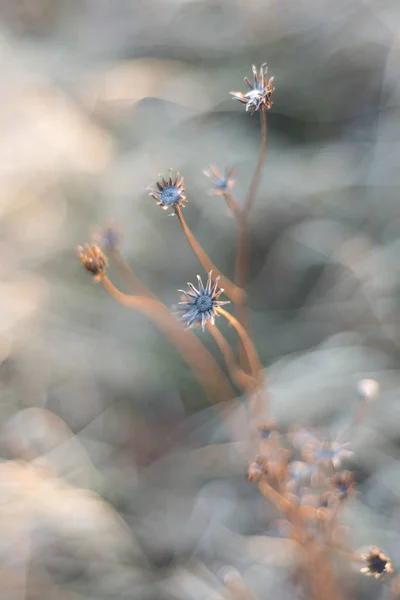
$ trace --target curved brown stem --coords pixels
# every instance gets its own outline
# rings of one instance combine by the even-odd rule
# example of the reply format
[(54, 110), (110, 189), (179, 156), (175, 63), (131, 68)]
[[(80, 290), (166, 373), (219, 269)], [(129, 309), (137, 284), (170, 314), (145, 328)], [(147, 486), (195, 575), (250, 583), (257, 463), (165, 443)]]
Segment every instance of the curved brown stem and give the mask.
[(255, 194), (257, 190), (259, 183), (261, 174), (261, 170), (264, 162), (266, 150), (267, 140), (267, 125), (266, 110), (263, 108), (261, 108), (261, 142), (259, 155), (257, 165), (245, 199), (243, 209), (243, 213), (248, 214), (252, 207), (254, 200)]
[(224, 359), (232, 381), (243, 391), (246, 392), (251, 391), (258, 387), (259, 383), (258, 381), (244, 372), (237, 363), (233, 352), (226, 339), (216, 326), (207, 322), (207, 328), (217, 345)]
[(149, 297), (155, 297), (153, 294), (142, 282), (135, 274), (127, 263), (118, 249), (110, 249), (108, 255), (112, 260), (116, 267), (123, 281), (126, 283), (128, 291), (133, 294)]
[[(265, 159), (267, 140), (267, 121), (265, 109), (261, 109), (261, 139), (259, 155), (257, 163), (244, 203), (243, 207), (238, 217), (238, 246), (235, 265), (235, 282), (238, 287), (245, 290), (247, 283), (247, 271), (249, 259), (248, 252), (248, 217), (253, 205), (254, 199), (260, 180), (262, 167)], [(242, 295), (244, 296), (236, 303), (235, 314), (237, 318), (247, 331), (248, 325), (246, 299), (246, 295)], [(239, 347), (240, 359), (240, 364), (245, 368), (247, 367), (246, 360)]]
[(226, 277), (221, 274), (217, 268), (212, 262), (206, 253), (194, 237), (182, 214), (180, 207), (175, 207), (175, 213), (192, 248), (206, 272), (212, 271), (212, 279), (214, 283), (218, 275), (220, 276), (220, 283), (226, 294), (232, 301), (239, 302), (243, 300), (244, 291), (237, 286)]
[(211, 401), (215, 403), (224, 400), (233, 400), (234, 392), (228, 380), (214, 359), (201, 342), (192, 332), (185, 330), (183, 325), (173, 316), (169, 309), (159, 301), (153, 298), (132, 296), (120, 292), (112, 283), (107, 276), (103, 274), (102, 281), (103, 285), (113, 298), (122, 304), (143, 314), (152, 321), (163, 332), (179, 351), (184, 359), (189, 365), (197, 379), (204, 389)]
[(224, 198), (229, 208), (236, 218), (238, 219), (240, 218), (240, 214), (241, 212), (237, 204), (237, 203), (233, 197), (230, 193), (230, 192), (227, 191), (223, 193)]
[(216, 310), (220, 315), (224, 316), (227, 320), (235, 329), (242, 343), (248, 359), (252, 375), (256, 381), (260, 384), (263, 382), (262, 370), (262, 366), (258, 356), (258, 354), (250, 337), (239, 321), (232, 315), (221, 307), (217, 307)]

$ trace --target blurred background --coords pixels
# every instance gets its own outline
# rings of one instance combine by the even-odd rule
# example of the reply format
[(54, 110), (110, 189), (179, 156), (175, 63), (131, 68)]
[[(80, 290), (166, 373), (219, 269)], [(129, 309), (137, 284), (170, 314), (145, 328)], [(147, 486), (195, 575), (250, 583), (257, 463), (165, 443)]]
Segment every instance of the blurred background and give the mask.
[[(273, 539), (275, 513), (246, 479), (246, 421), (240, 408), (233, 416), (237, 438), (232, 440), (183, 359), (150, 322), (112, 300), (81, 267), (75, 251), (96, 225), (120, 224), (122, 252), (138, 276), (169, 306), (179, 300), (176, 289), (204, 274), (176, 221), (158, 208), (146, 189), (171, 167), (184, 175), (188, 203), (183, 212), (193, 232), (220, 270), (232, 278), (238, 229), (222, 198), (209, 195), (210, 184), (201, 171), (210, 165), (238, 168), (234, 196), (242, 203), (258, 157), (260, 130), (258, 115), (250, 116), (227, 92), (245, 89), (244, 76), (251, 76), (251, 64), (267, 63), (276, 88), (268, 121), (267, 159), (250, 224), (249, 308), (252, 332), (268, 377), (272, 416), (285, 431), (295, 423), (341, 429), (351, 420), (357, 403), (356, 384), (363, 377), (376, 378), (382, 391), (352, 440), (354, 453), (351, 463), (360, 492), (343, 513), (352, 547), (378, 544), (400, 565), (399, 458), (400, 272), (400, 168), (400, 5), (397, 0), (145, 0), (1, 0), (0, 231), (1, 334), (0, 339), (0, 598), (211, 600), (234, 597), (222, 584), (224, 569), (236, 569), (259, 599), (303, 597), (287, 576), (293, 560), (289, 545)], [(354, 598), (387, 598), (387, 589), (355, 575)], [(223, 368), (223, 361), (208, 335), (196, 332)], [(224, 334), (234, 342), (233, 331), (221, 323)], [(111, 268), (110, 279), (122, 284)]]

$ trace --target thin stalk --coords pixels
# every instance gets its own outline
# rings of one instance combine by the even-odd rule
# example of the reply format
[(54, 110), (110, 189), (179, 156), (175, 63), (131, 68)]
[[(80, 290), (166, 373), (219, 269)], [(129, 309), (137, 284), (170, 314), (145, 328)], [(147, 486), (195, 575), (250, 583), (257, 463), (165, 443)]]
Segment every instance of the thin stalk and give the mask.
[(180, 207), (175, 207), (175, 213), (190, 244), (193, 250), (206, 272), (212, 271), (212, 280), (214, 281), (219, 274), (221, 287), (223, 287), (226, 294), (233, 302), (241, 302), (244, 294), (243, 290), (237, 286), (226, 277), (222, 275), (215, 265), (212, 262), (206, 253), (194, 237), (182, 214)]
[(242, 343), (248, 359), (252, 376), (261, 384), (263, 380), (262, 375), (262, 366), (254, 345), (249, 335), (239, 321), (232, 315), (221, 307), (217, 307), (216, 309), (219, 314), (225, 317), (230, 324), (234, 327)]
[[(259, 185), (262, 168), (265, 158), (267, 142), (267, 119), (265, 109), (261, 108), (261, 138), (259, 155), (257, 163), (244, 203), (243, 208), (240, 212), (238, 218), (238, 246), (235, 264), (235, 283), (241, 289), (245, 290), (247, 283), (247, 275), (249, 258), (248, 241), (248, 218), (254, 202), (255, 195)], [(247, 331), (248, 330), (247, 301), (245, 293), (236, 303), (235, 310), (235, 314), (237, 318)], [(243, 352), (239, 346), (240, 363), (243, 367), (247, 367)]]
[(259, 385), (258, 381), (244, 372), (237, 363), (233, 352), (229, 344), (223, 335), (217, 327), (208, 322), (207, 322), (206, 326), (218, 347), (223, 357), (232, 380), (243, 392), (253, 391)]
[(135, 274), (127, 263), (118, 249), (109, 249), (108, 255), (112, 260), (116, 267), (123, 281), (126, 283), (128, 291), (133, 294), (149, 297), (154, 297), (153, 293), (147, 288)]
[(236, 218), (239, 219), (240, 217), (240, 212), (241, 212), (238, 206), (236, 201), (230, 193), (230, 192), (227, 191), (223, 193), (224, 198), (229, 208)]
[(212, 402), (218, 402), (222, 399), (232, 401), (235, 395), (230, 383), (214, 359), (201, 342), (192, 332), (185, 330), (183, 325), (173, 316), (169, 309), (156, 299), (148, 297), (138, 297), (125, 294), (116, 288), (106, 275), (102, 275), (102, 282), (105, 288), (113, 298), (127, 307), (142, 313), (154, 323), (178, 349), (184, 359), (188, 363), (194, 374)]
[(254, 174), (247, 194), (244, 202), (243, 211), (246, 215), (250, 212), (253, 204), (255, 195), (259, 184), (261, 173), (262, 168), (265, 158), (267, 142), (267, 125), (266, 110), (261, 107), (261, 142), (259, 155), (258, 160)]

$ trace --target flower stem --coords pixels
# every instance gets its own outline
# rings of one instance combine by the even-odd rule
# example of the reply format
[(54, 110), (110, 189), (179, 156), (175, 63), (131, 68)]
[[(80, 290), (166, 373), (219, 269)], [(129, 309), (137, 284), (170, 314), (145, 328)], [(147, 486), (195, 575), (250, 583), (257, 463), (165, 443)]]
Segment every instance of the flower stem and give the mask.
[(135, 274), (127, 263), (118, 249), (109, 250), (108, 255), (112, 260), (115, 265), (122, 280), (126, 283), (128, 291), (137, 295), (149, 297), (155, 297), (151, 291), (147, 288)]
[(212, 279), (215, 283), (216, 276), (220, 275), (220, 283), (226, 294), (233, 302), (242, 302), (244, 294), (243, 290), (228, 279), (227, 277), (223, 276), (212, 262), (206, 253), (194, 237), (182, 214), (180, 207), (175, 207), (175, 213), (190, 244), (194, 252), (195, 253), (204, 269), (208, 272), (212, 271)]
[[(245, 199), (243, 208), (238, 215), (238, 246), (235, 265), (235, 283), (241, 289), (245, 290), (247, 283), (247, 275), (249, 258), (248, 241), (248, 217), (253, 205), (254, 199), (260, 180), (263, 163), (265, 159), (267, 140), (267, 121), (265, 109), (261, 108), (261, 139), (259, 155), (257, 163), (250, 186)], [(245, 294), (236, 302), (235, 313), (237, 318), (247, 331), (248, 328), (247, 305), (246, 295)], [(240, 363), (243, 367), (247, 367), (246, 362), (240, 347), (239, 346)]]
[(224, 198), (229, 208), (235, 217), (238, 219), (240, 218), (240, 212), (241, 212), (238, 206), (236, 201), (230, 193), (230, 192), (227, 191), (223, 193)]
[(250, 212), (253, 204), (255, 195), (260, 181), (261, 171), (265, 158), (267, 142), (267, 125), (266, 110), (263, 108), (261, 108), (261, 142), (258, 160), (254, 174), (247, 194), (244, 202), (243, 211), (245, 214)]
[(215, 403), (225, 400), (233, 400), (234, 392), (228, 380), (214, 359), (201, 342), (192, 332), (185, 330), (183, 325), (175, 318), (167, 307), (154, 298), (127, 295), (117, 289), (104, 273), (101, 280), (105, 288), (114, 299), (126, 306), (141, 313), (154, 322), (157, 326), (175, 346), (189, 365), (197, 379), (204, 389), (211, 401)]
[(227, 320), (235, 329), (242, 343), (245, 350), (253, 378), (257, 381), (259, 385), (263, 383), (262, 367), (255, 347), (249, 335), (239, 321), (232, 315), (221, 307), (217, 307), (216, 310), (220, 315), (224, 316)]
[(223, 357), (232, 380), (242, 391), (246, 392), (251, 391), (258, 387), (259, 384), (257, 380), (247, 374), (240, 368), (235, 359), (233, 351), (225, 338), (218, 328), (214, 324), (214, 326), (207, 322), (206, 326), (218, 347)]

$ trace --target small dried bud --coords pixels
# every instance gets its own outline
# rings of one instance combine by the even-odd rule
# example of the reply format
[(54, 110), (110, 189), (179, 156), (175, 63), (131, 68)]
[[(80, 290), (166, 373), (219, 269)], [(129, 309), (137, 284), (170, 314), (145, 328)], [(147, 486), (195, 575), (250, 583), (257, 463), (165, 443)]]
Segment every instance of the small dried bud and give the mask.
[(118, 250), (121, 242), (122, 234), (120, 226), (115, 222), (110, 222), (103, 226), (98, 226), (94, 227), (92, 231), (91, 238), (95, 244), (105, 248), (106, 251), (114, 251)]
[(262, 440), (267, 440), (271, 439), (271, 434), (272, 436), (273, 432), (277, 431), (277, 427), (276, 423), (270, 420), (268, 420), (261, 423), (258, 428), (260, 436)]
[(266, 473), (265, 466), (261, 464), (259, 460), (256, 461), (251, 463), (250, 463), (247, 468), (247, 477), (249, 481), (255, 482), (259, 482)]
[(377, 398), (379, 394), (379, 385), (377, 381), (372, 379), (363, 379), (358, 382), (357, 387), (357, 392), (360, 398), (368, 402), (369, 402)]
[(84, 246), (78, 246), (78, 254), (81, 261), (86, 270), (93, 274), (95, 280), (100, 281), (108, 265), (108, 262), (106, 257), (98, 245), (85, 243)]
[(379, 548), (375, 547), (371, 547), (368, 552), (362, 556), (366, 566), (361, 569), (361, 573), (363, 573), (368, 576), (371, 576), (377, 579), (381, 579), (383, 580), (386, 575), (393, 572), (393, 567), (391, 562), (389, 558)]
[(343, 500), (353, 493), (354, 489), (354, 483), (352, 473), (349, 471), (345, 471), (341, 473), (336, 473), (332, 479), (332, 489), (333, 493), (338, 499)]

